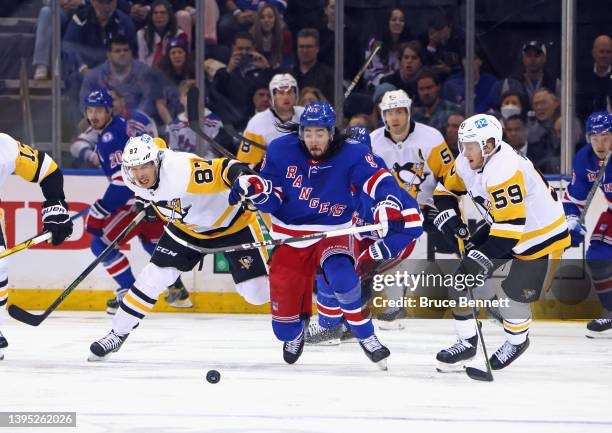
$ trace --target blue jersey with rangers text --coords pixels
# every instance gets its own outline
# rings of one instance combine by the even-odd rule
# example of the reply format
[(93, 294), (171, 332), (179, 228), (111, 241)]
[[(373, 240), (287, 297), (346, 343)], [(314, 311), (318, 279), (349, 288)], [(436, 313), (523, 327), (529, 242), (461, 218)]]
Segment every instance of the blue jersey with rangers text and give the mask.
[(273, 191), (264, 202), (256, 204), (259, 209), (272, 215), (272, 234), (279, 238), (350, 227), (355, 204), (352, 190), (361, 190), (376, 202), (384, 200), (389, 194), (397, 199), (400, 193), (400, 187), (390, 173), (376, 161), (373, 155), (364, 144), (352, 142), (343, 144), (339, 151), (330, 159), (319, 161), (311, 160), (301, 145), (297, 134), (290, 134), (272, 141), (268, 148), (262, 167), (261, 176), (272, 182)]
[(123, 150), (128, 139), (127, 124), (125, 120), (119, 116), (113, 116), (111, 121), (105, 128), (100, 131), (96, 147), (96, 151), (99, 157), (102, 170), (109, 180), (110, 184), (101, 200), (105, 209), (112, 213), (127, 202), (133, 195), (132, 191), (126, 187), (123, 181), (121, 171), (122, 156)]
[[(568, 187), (563, 198), (563, 204), (565, 212), (567, 216), (574, 215), (579, 217), (583, 210), (587, 196), (593, 185), (600, 168), (602, 162), (593, 151), (591, 146), (583, 146), (577, 153), (574, 159), (574, 163), (571, 183)], [(604, 193), (608, 203), (608, 210), (612, 209), (612, 164), (608, 164), (599, 187)]]

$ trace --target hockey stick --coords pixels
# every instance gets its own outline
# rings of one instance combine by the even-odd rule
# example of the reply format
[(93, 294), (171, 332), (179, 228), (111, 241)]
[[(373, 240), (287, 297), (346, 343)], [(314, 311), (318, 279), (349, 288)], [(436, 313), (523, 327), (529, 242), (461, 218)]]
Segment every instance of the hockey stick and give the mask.
[(202, 254), (227, 253), (250, 250), (265, 247), (282, 245), (292, 243), (328, 238), (350, 235), (363, 232), (381, 230), (382, 224), (374, 224), (357, 227), (352, 227), (324, 232), (310, 234), (301, 236), (291, 237), (283, 239), (275, 239), (216, 248), (205, 248), (190, 243), (178, 237), (169, 230), (165, 229), (165, 232), (177, 242), (186, 247), (194, 250)]
[[(476, 327), (479, 345), (482, 347), (483, 352), (487, 369), (486, 371), (481, 370), (474, 367), (466, 367), (466, 373), (471, 379), (490, 382), (494, 380), (482, 332), (478, 319), (478, 314), (474, 305), (474, 295), (471, 287), (467, 287), (467, 291), (472, 305), (472, 314), (476, 323)], [(463, 239), (457, 238), (460, 255), (462, 260), (465, 256), (465, 248)]]
[[(2, 259), (13, 254), (49, 240), (52, 236), (51, 232), (47, 231), (42, 233), (28, 239), (15, 246), (0, 253), (0, 259)], [(89, 208), (87, 208), (69, 218), (73, 221), (79, 218), (84, 215), (88, 212)]]
[(146, 215), (146, 210), (142, 209), (130, 223), (117, 237), (113, 242), (109, 244), (103, 252), (76, 278), (42, 314), (33, 314), (23, 309), (15, 304), (10, 305), (8, 308), (9, 315), (16, 320), (33, 326), (37, 326), (49, 316), (63, 301), (104, 259), (128, 234), (131, 230), (135, 228)]
[[(189, 88), (187, 96), (187, 115), (190, 129), (192, 130), (205, 141), (225, 156), (229, 158), (236, 159), (235, 156), (227, 156), (229, 152), (208, 135), (204, 133), (201, 128), (198, 103), (199, 105), (199, 90), (195, 85)], [(227, 133), (234, 138), (244, 141), (253, 146), (265, 151), (267, 148), (263, 145), (247, 138), (237, 133), (237, 131), (229, 124), (223, 126)]]
[(579, 220), (579, 224), (583, 225), (585, 221), (587, 212), (595, 195), (597, 190), (599, 187), (605, 173), (608, 162), (612, 153), (612, 152), (608, 152), (605, 157), (595, 179), (592, 187), (588, 194)]
[(344, 99), (348, 98), (348, 97), (352, 92), (360, 80), (363, 74), (381, 48), (383, 43), (378, 42), (374, 48), (374, 49), (361, 68), (355, 76), (347, 89), (344, 94)]

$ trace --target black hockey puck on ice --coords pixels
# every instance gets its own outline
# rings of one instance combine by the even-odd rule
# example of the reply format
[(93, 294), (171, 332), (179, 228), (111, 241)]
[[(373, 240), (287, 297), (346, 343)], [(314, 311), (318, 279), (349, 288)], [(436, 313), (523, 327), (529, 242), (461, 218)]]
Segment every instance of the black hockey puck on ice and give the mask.
[(209, 370), (206, 375), (206, 379), (209, 383), (214, 384), (218, 383), (219, 382), (221, 377), (220, 373), (216, 370)]

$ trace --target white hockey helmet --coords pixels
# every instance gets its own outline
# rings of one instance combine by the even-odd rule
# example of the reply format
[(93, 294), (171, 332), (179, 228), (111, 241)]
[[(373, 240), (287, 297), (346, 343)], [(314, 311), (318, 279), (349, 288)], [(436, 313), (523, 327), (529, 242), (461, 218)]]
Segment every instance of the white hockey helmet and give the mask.
[(280, 89), (288, 89), (293, 87), (297, 96), (298, 94), (298, 85), (296, 80), (291, 74), (287, 73), (283, 73), (274, 75), (269, 84), (269, 90), (271, 98), (271, 103), (274, 107), (274, 91)]
[(386, 127), (387, 127), (384, 115), (385, 111), (396, 108), (406, 108), (409, 117), (410, 115), (412, 101), (405, 91), (400, 89), (401, 90), (396, 90), (388, 91), (384, 94), (382, 99), (379, 105), (380, 113), (382, 120)]
[(131, 169), (148, 163), (153, 162), (158, 171), (161, 157), (160, 155), (161, 151), (154, 138), (146, 134), (140, 136), (132, 137), (126, 143), (122, 156), (122, 169), (123, 173), (128, 180), (136, 185), (138, 185), (132, 174)]
[[(463, 153), (463, 145), (466, 143), (475, 142), (479, 144), (483, 157), (488, 157), (499, 147), (502, 141), (503, 133), (503, 129), (501, 124), (497, 118), (491, 115), (485, 114), (478, 114), (468, 118), (462, 122), (458, 130), (458, 142), (459, 150)], [(488, 154), (486, 151), (487, 141), (494, 140), (494, 150)]]

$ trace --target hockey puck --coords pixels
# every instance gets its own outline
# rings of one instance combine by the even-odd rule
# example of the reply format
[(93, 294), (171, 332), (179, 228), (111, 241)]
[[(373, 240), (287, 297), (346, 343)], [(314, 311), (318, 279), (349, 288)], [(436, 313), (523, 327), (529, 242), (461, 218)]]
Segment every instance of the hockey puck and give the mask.
[(206, 375), (206, 379), (209, 383), (214, 384), (218, 383), (219, 382), (221, 377), (220, 373), (216, 370), (209, 370)]

